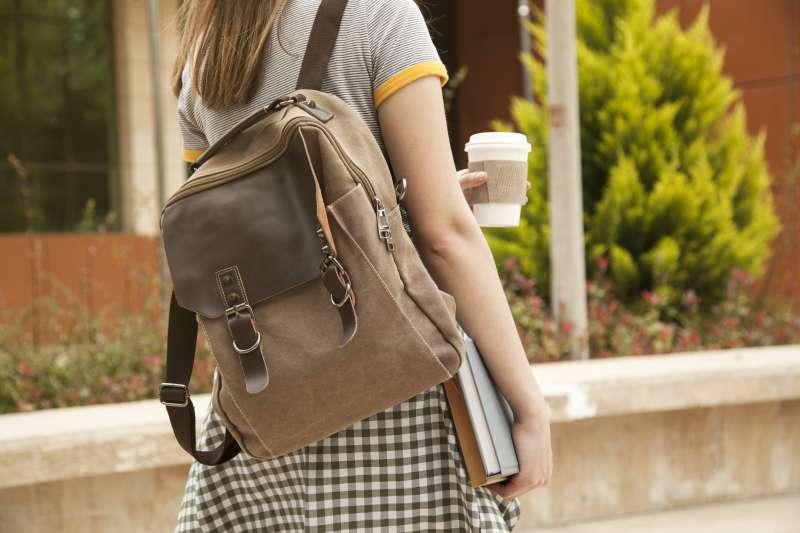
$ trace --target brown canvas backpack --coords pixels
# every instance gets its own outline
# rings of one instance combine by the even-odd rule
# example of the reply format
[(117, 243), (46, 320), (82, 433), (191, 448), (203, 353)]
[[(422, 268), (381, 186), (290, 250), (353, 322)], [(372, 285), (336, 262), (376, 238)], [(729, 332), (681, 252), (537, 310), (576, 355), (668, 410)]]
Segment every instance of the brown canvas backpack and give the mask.
[[(238, 124), (198, 159), (193, 175), (168, 199), (160, 217), (163, 242), (174, 290), (170, 306), (165, 384), (159, 390), (179, 444), (202, 464), (221, 464), (243, 450), (257, 458), (272, 458), (294, 451), (388, 408), (454, 376), (461, 363), (465, 347), (456, 322), (454, 297), (439, 289), (416, 252), (401, 202), (405, 181), (394, 179), (379, 147), (362, 118), (342, 100), (319, 90), (347, 0), (323, 0), (314, 22), (296, 91), (276, 100)], [(214, 450), (196, 449), (194, 409), (187, 388), (194, 363), (198, 323), (217, 362), (212, 397), (213, 407), (227, 429), (224, 441)]]

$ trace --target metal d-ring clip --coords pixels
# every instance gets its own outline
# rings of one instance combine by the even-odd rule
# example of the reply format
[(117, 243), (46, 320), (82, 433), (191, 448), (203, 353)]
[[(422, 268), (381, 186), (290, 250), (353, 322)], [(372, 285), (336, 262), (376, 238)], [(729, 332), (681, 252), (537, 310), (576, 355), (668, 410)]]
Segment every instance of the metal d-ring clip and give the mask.
[(238, 346), (235, 339), (232, 339), (233, 349), (240, 355), (244, 355), (251, 352), (260, 345), (261, 339), (261, 335), (256, 326), (253, 309), (248, 303), (243, 302), (228, 308), (225, 311), (226, 318), (230, 318), (231, 316), (240, 314), (245, 310), (249, 315), (252, 327), (257, 335), (255, 342), (250, 347), (243, 349)]
[(330, 300), (331, 304), (339, 308), (345, 305), (351, 296), (352, 286), (349, 275), (342, 264), (336, 256), (332, 255), (326, 255), (321, 266), (321, 271), (326, 272), (332, 265), (336, 270), (338, 279), (345, 281), (344, 287), (345, 293), (344, 297), (339, 301), (335, 300), (333, 293), (330, 294)]
[(397, 200), (403, 200), (407, 190), (407, 182), (406, 178), (401, 178), (395, 185), (395, 189)]
[(256, 329), (257, 337), (254, 343), (249, 347), (245, 349), (240, 349), (236, 343), (235, 338), (232, 342), (235, 351), (240, 355), (245, 355), (251, 352), (257, 348), (260, 344), (261, 340), (261, 333)]
[(350, 298), (351, 288), (351, 282), (347, 280), (345, 288), (345, 295), (343, 299), (339, 302), (334, 300), (334, 295), (330, 293), (330, 300), (333, 305), (339, 308), (345, 305)]

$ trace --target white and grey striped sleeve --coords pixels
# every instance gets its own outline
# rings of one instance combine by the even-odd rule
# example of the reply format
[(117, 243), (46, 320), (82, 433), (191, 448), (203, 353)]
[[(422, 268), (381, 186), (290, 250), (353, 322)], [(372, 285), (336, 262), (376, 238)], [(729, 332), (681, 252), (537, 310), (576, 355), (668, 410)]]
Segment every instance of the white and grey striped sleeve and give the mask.
[(414, 0), (374, 0), (367, 3), (367, 31), (371, 61), (371, 72), (374, 106), (378, 107), (392, 94), (404, 86), (422, 77), (430, 75), (438, 76), (442, 85), (447, 82), (448, 74), (433, 43), (423, 15)]
[(193, 107), (192, 86), (188, 77), (188, 69), (184, 69), (182, 87), (178, 97), (177, 110), (177, 117), (181, 138), (183, 159), (188, 162), (194, 162), (199, 156), (209, 145), (205, 135), (195, 119)]

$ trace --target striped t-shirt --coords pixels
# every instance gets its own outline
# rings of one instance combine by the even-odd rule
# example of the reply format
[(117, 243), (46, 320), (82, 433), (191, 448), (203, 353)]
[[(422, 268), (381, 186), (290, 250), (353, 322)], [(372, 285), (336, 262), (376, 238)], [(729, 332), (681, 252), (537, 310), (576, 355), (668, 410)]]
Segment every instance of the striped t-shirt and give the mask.
[[(336, 95), (358, 112), (370, 128), (379, 145), (383, 146), (376, 110), (393, 93), (410, 82), (428, 75), (437, 75), (443, 85), (448, 80), (447, 72), (432, 41), (424, 19), (414, 0), (349, 0), (342, 19), (340, 31), (321, 87), (323, 91)], [(184, 160), (192, 162), (208, 147), (244, 118), (273, 100), (294, 90), (311, 28), (320, 0), (289, 0), (282, 14), (273, 27), (263, 55), (263, 69), (260, 88), (248, 103), (219, 110), (208, 109), (192, 88), (191, 69), (185, 65), (182, 77), (183, 83), (178, 100), (178, 119), (181, 133)]]

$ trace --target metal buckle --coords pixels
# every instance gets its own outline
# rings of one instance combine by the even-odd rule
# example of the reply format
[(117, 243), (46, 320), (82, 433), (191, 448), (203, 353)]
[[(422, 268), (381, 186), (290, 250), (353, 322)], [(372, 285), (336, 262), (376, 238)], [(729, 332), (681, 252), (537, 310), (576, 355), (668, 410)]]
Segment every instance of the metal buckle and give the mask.
[(352, 290), (352, 285), (349, 275), (344, 267), (335, 255), (326, 255), (321, 266), (321, 269), (324, 274), (332, 265), (336, 270), (339, 278), (343, 278), (345, 282), (345, 295), (341, 301), (336, 301), (332, 292), (330, 295), (330, 300), (331, 304), (341, 309), (350, 298)]
[[(188, 406), (189, 400), (189, 393), (187, 385), (182, 384), (165, 382), (160, 384), (159, 395), (160, 403), (168, 407), (184, 407)], [(165, 389), (175, 389), (183, 393), (183, 402), (170, 402), (164, 400), (164, 395)]]
[(397, 200), (402, 200), (406, 194), (407, 188), (407, 182), (406, 178), (401, 178), (400, 181), (395, 184), (395, 189)]
[(224, 310), (225, 311), (226, 319), (235, 314), (241, 314), (242, 311), (247, 311), (252, 319), (254, 317), (254, 313), (251, 307), (248, 303), (244, 302), (243, 303), (237, 304)]
[(245, 355), (251, 352), (257, 348), (260, 344), (261, 340), (261, 336), (260, 331), (256, 330), (257, 337), (253, 345), (246, 349), (242, 349), (238, 347), (235, 340), (231, 340), (235, 351), (240, 355)]
[(345, 305), (345, 303), (350, 299), (351, 287), (351, 282), (347, 280), (345, 288), (345, 297), (339, 302), (334, 301), (334, 295), (330, 293), (330, 300), (333, 305), (339, 308)]
[(257, 333), (257, 337), (254, 343), (249, 347), (245, 349), (239, 347), (236, 343), (235, 339), (232, 340), (232, 344), (235, 351), (240, 355), (248, 354), (258, 347), (261, 341), (261, 335), (256, 325), (254, 312), (252, 308), (248, 303), (243, 302), (228, 308), (225, 311), (226, 318), (230, 319), (231, 316), (240, 314), (245, 310), (249, 315), (253, 330)]

